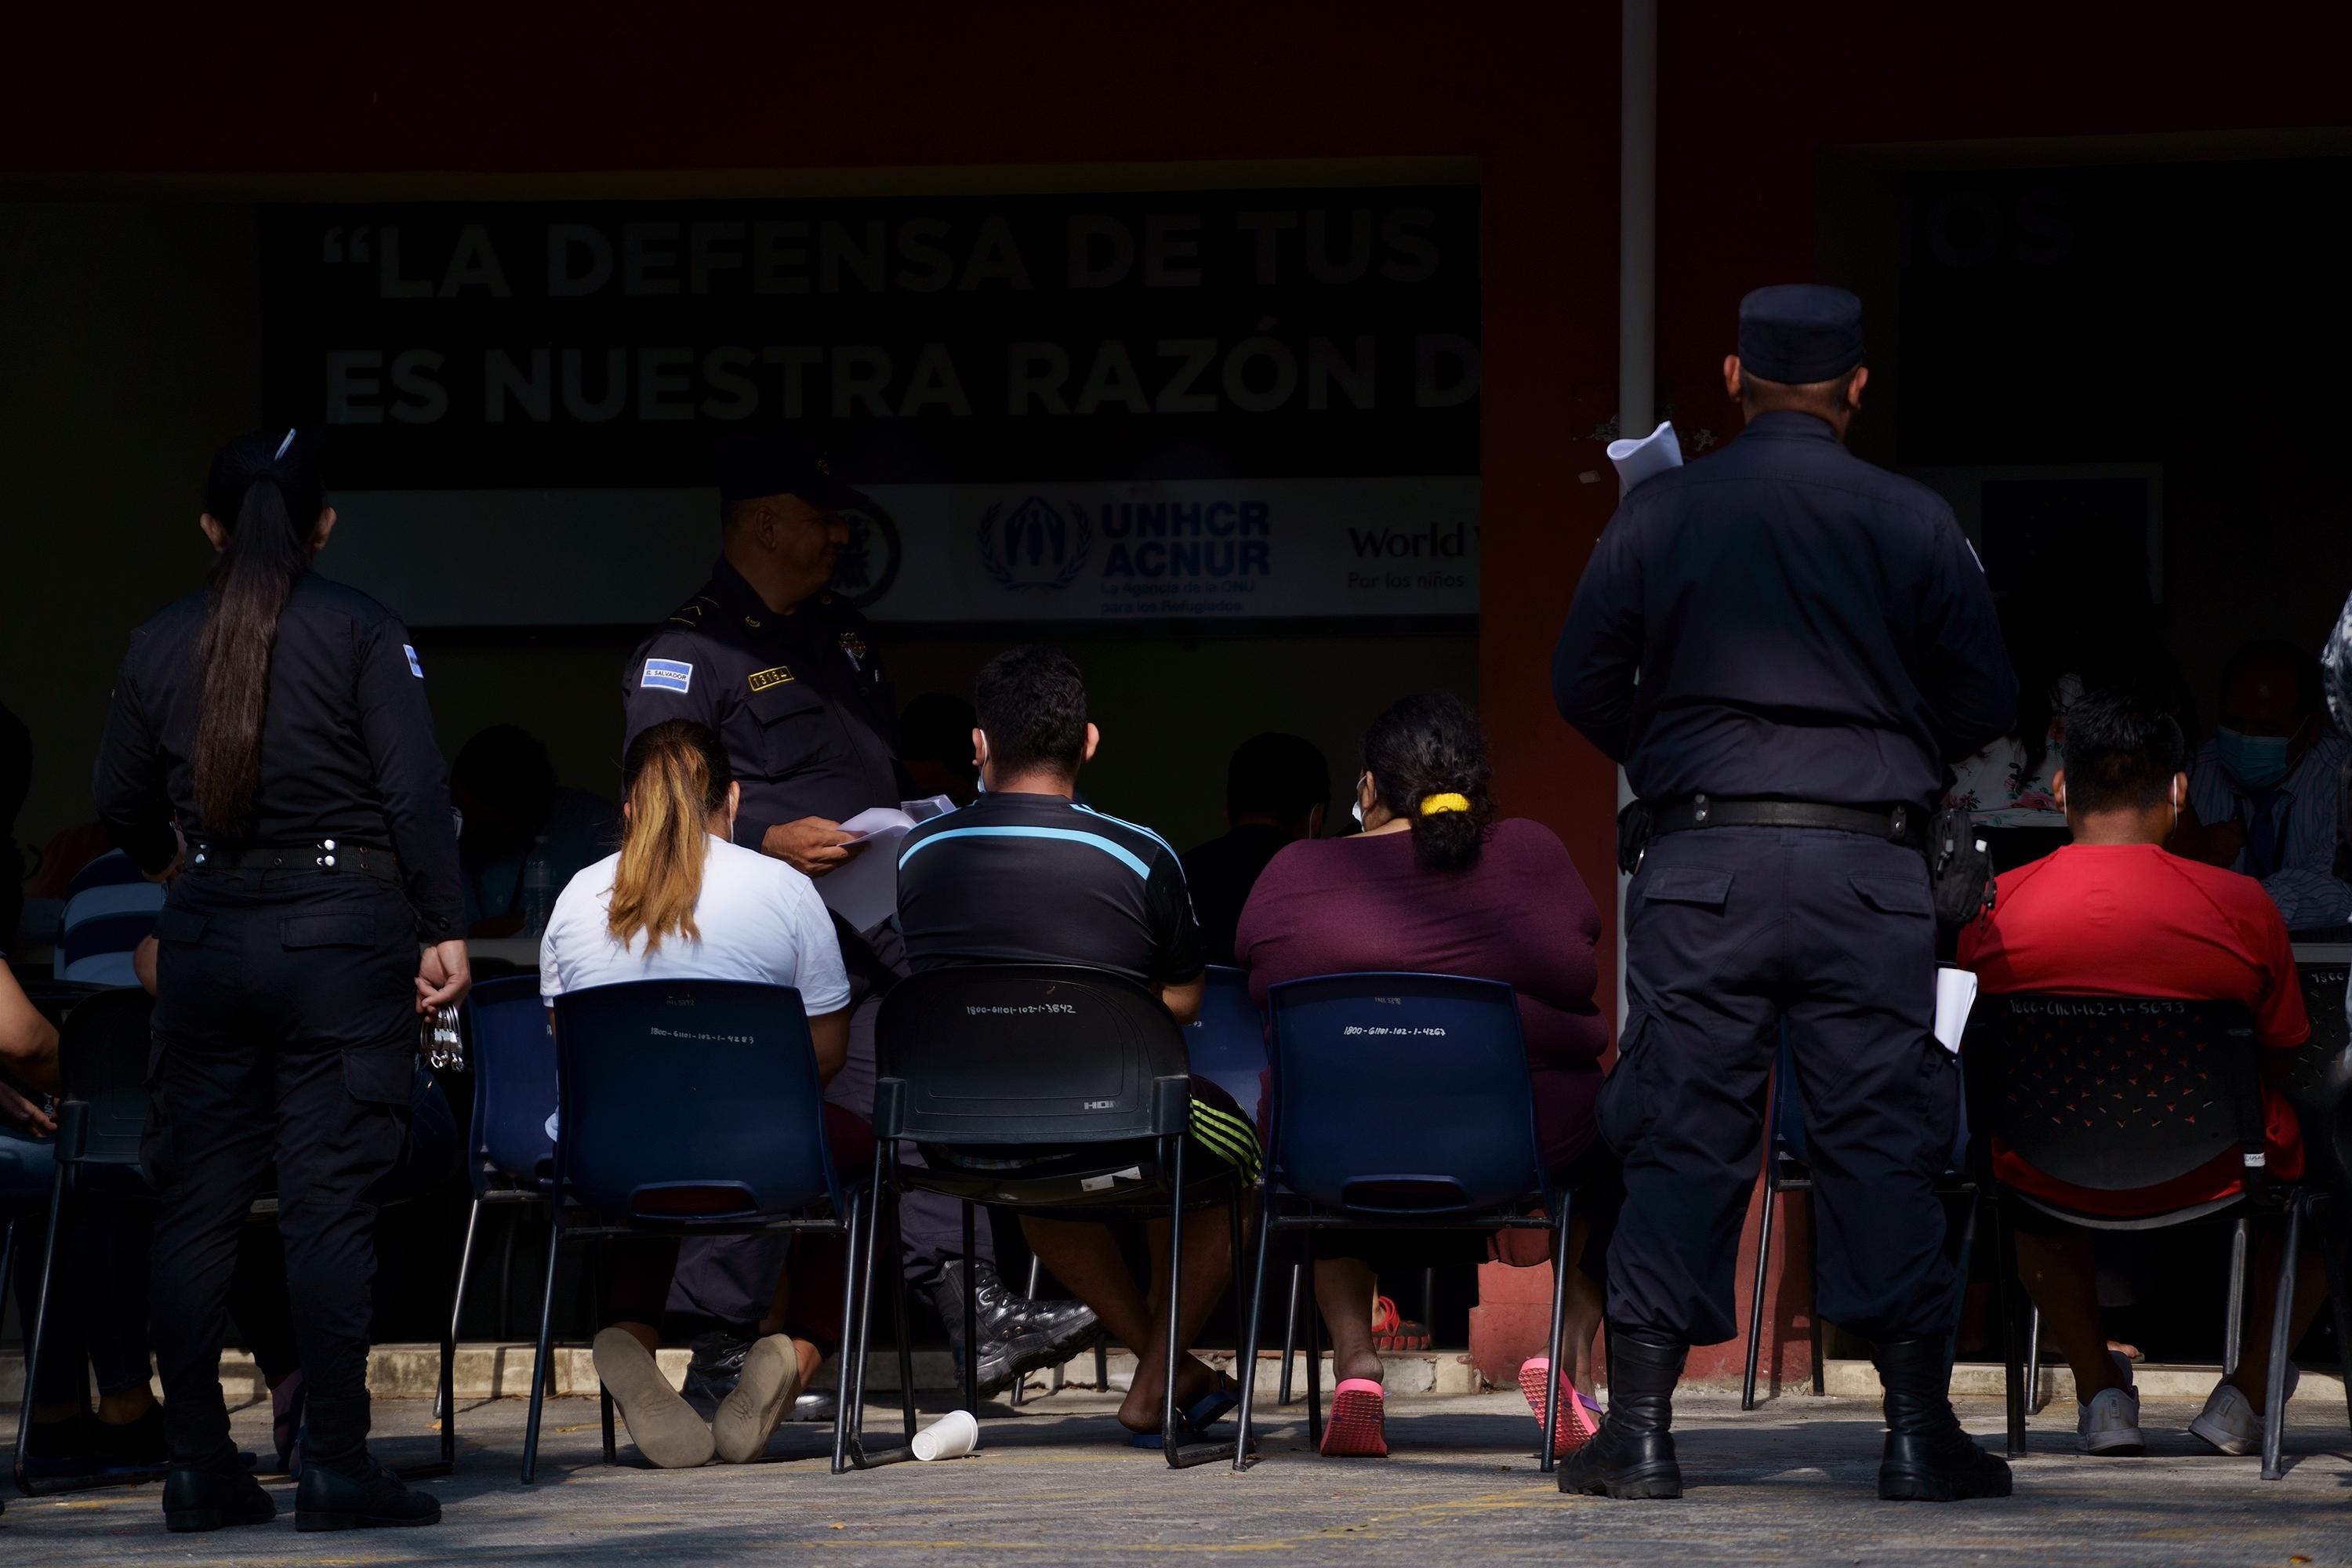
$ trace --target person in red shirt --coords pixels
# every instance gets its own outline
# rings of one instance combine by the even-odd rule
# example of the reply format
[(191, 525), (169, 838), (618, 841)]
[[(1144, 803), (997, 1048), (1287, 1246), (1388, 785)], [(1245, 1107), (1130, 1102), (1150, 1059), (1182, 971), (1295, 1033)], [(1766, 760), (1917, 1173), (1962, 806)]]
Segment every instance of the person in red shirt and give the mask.
[[(2185, 739), (2179, 722), (2154, 700), (2130, 691), (2088, 693), (2069, 711), (2066, 765), (2053, 781), (2074, 837), (2065, 848), (2000, 876), (1992, 913), (1963, 932), (1958, 956), (1990, 994), (2021, 992), (2240, 1002), (2252, 1012), (2267, 1073), (2283, 1070), (2309, 1033), (2287, 931), (2275, 905), (2254, 879), (2168, 853), (2188, 789)], [(2018, 1236), (2020, 1275), (2074, 1372), (2085, 1451), (2098, 1455), (2143, 1451), (2129, 1365), (2110, 1355), (2096, 1296), (2090, 1232), (2055, 1224)], [(2250, 1324), (2235, 1371), (2216, 1388), (2190, 1431), (2221, 1452), (2245, 1454), (2259, 1447), (2280, 1238), (2272, 1235), (2256, 1260)], [(2242, 1160), (2234, 1149), (2198, 1171), (2156, 1188), (2122, 1192), (2084, 1190), (2036, 1170), (1994, 1141), (1994, 1173), (2011, 1188), (2085, 1214), (2126, 1217), (2168, 1212), (2236, 1193)], [(2301, 1176), (2305, 1159), (2295, 1113), (2284, 1094), (2264, 1084), (2268, 1170), (2284, 1181)], [(2292, 1331), (2299, 1339), (2326, 1296), (2317, 1253), (2301, 1258)]]

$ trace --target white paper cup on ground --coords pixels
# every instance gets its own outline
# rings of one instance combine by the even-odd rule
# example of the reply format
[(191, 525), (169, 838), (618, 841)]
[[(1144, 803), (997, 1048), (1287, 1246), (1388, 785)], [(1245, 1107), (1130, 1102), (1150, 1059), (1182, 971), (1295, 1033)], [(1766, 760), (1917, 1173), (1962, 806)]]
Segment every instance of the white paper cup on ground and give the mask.
[(972, 1413), (960, 1409), (951, 1412), (914, 1436), (909, 1446), (913, 1456), (919, 1461), (949, 1459), (971, 1454), (978, 1448), (978, 1426)]

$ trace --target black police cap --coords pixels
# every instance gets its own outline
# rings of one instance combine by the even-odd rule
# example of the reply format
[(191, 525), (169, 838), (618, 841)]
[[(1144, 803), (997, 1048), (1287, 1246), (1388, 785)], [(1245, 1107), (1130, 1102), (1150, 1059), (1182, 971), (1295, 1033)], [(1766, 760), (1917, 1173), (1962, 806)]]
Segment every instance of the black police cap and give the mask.
[(820, 510), (837, 510), (856, 496), (855, 490), (834, 478), (823, 447), (813, 438), (783, 432), (744, 432), (723, 437), (714, 444), (714, 465), (721, 500), (727, 503), (784, 494), (794, 495)]
[(1851, 291), (1812, 283), (1762, 287), (1747, 295), (1739, 307), (1738, 355), (1744, 374), (1771, 382), (1800, 385), (1838, 378), (1864, 361), (1861, 300)]

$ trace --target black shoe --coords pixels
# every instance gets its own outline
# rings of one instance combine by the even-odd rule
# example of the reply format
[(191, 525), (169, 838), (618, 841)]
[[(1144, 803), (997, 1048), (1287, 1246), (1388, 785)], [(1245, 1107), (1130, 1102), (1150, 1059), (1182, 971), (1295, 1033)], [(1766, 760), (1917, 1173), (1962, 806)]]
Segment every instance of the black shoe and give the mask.
[(1679, 1499), (1684, 1489), (1671, 1434), (1672, 1396), (1686, 1360), (1687, 1346), (1680, 1342), (1612, 1324), (1606, 1333), (1610, 1407), (1596, 1436), (1557, 1463), (1557, 1487), (1561, 1493), (1605, 1495), (1616, 1499)]
[(377, 1526), (416, 1526), (438, 1523), (442, 1512), (437, 1500), (429, 1492), (408, 1487), (382, 1465), (369, 1460), (366, 1473), (353, 1476), (329, 1470), (316, 1464), (306, 1465), (297, 1493), (296, 1525), (300, 1531), (331, 1531)]
[(268, 1524), (276, 1518), (276, 1506), (266, 1490), (240, 1468), (173, 1463), (168, 1470), (162, 1500), (167, 1530), (173, 1532), (209, 1531), (226, 1527)]
[(721, 1328), (698, 1334), (689, 1341), (690, 1359), (681, 1393), (683, 1398), (708, 1422), (740, 1383), (754, 1339)]
[(1090, 1343), (1099, 1328), (1094, 1310), (1076, 1301), (1034, 1301), (1010, 1291), (990, 1263), (974, 1263), (979, 1332), (968, 1338), (962, 1321), (964, 1261), (959, 1258), (946, 1263), (929, 1287), (946, 1329), (960, 1376), (965, 1363), (968, 1342), (978, 1342), (978, 1393), (982, 1399), (1003, 1390), (1027, 1372), (1062, 1363)]
[(138, 1419), (120, 1425), (93, 1420), (95, 1453), (103, 1471), (163, 1470), (171, 1463), (162, 1405), (151, 1405)]
[(1885, 1411), (1888, 1426), (1877, 1489), (1882, 1500), (1943, 1501), (2011, 1496), (2012, 1479), (2006, 1461), (1978, 1447), (1960, 1426), (1948, 1403), (1949, 1365), (1944, 1339), (1920, 1339), (1878, 1342), (1871, 1351), (1885, 1389)]

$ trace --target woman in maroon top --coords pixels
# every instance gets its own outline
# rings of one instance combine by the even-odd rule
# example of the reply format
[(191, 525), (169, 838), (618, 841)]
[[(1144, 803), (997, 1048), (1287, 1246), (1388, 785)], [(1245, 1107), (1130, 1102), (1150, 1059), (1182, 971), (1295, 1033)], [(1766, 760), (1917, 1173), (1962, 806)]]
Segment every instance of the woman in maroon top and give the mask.
[[(1360, 836), (1296, 842), (1278, 853), (1259, 878), (1240, 919), (1235, 951), (1261, 1008), (1272, 984), (1325, 973), (1381, 971), (1452, 973), (1507, 982), (1516, 989), (1531, 1075), (1538, 1136), (1553, 1173), (1574, 1184), (1598, 1189), (1593, 1205), (1579, 1205), (1578, 1247), (1595, 1270), (1606, 1249), (1581, 1221), (1590, 1209), (1605, 1224), (1615, 1166), (1595, 1133), (1593, 1109), (1610, 1033), (1594, 1002), (1600, 912), (1563, 844), (1548, 827), (1526, 819), (1496, 820), (1484, 739), (1471, 713), (1451, 695), (1409, 697), (1390, 707), (1367, 731), (1356, 794)], [(1315, 1293), (1331, 1332), (1338, 1379), (1378, 1381), (1381, 1364), (1370, 1338), (1375, 1273), (1360, 1245), (1355, 1257), (1318, 1257)], [(1571, 1269), (1567, 1331), (1571, 1381), (1589, 1386), (1591, 1343), (1602, 1300), (1589, 1268)], [(1577, 1434), (1584, 1414), (1577, 1399), (1563, 1399), (1562, 1425)], [(1540, 1369), (1533, 1385), (1540, 1420)]]

